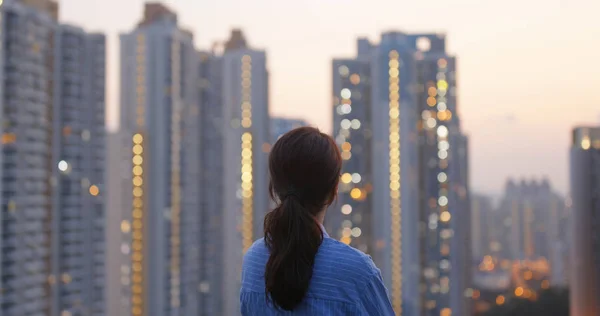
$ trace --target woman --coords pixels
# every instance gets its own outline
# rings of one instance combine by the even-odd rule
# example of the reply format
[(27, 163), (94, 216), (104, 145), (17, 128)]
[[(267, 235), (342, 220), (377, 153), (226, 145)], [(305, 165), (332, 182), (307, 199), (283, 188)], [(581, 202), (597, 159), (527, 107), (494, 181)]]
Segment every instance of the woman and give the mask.
[(242, 315), (394, 315), (380, 272), (369, 256), (329, 237), (322, 225), (327, 207), (335, 200), (342, 164), (340, 153), (334, 141), (327, 135), (314, 128), (302, 127), (291, 131), (281, 137), (272, 148), (269, 159), (270, 183), (269, 188), (271, 197), (277, 204), (274, 210), (267, 214), (264, 221), (264, 238), (257, 241), (250, 247), (245, 256), (242, 270), (241, 307)]

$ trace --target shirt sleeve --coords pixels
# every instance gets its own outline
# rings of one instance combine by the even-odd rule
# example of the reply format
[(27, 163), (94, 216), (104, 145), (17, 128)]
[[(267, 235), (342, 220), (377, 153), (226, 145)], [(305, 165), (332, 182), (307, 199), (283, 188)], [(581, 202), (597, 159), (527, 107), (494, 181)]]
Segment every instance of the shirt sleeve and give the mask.
[(388, 296), (388, 293), (383, 281), (380, 271), (377, 269), (375, 273), (369, 276), (363, 289), (361, 289), (361, 297), (360, 297), (363, 308), (368, 315), (394, 316), (395, 314)]

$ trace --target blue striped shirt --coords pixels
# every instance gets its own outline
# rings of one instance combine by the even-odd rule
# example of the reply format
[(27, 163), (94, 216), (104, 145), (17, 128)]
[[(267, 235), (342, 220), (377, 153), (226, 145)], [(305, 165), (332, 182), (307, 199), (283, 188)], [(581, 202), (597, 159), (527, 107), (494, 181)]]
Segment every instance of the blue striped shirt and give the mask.
[(291, 312), (275, 308), (266, 300), (264, 275), (265, 267), (269, 257), (269, 251), (263, 239), (256, 241), (245, 254), (242, 271), (242, 284), (240, 298), (242, 316), (296, 315), (375, 315), (379, 316), (394, 315), (380, 272), (369, 256), (353, 248), (330, 238), (324, 230), (324, 239), (316, 255), (311, 282), (307, 293), (301, 304)]

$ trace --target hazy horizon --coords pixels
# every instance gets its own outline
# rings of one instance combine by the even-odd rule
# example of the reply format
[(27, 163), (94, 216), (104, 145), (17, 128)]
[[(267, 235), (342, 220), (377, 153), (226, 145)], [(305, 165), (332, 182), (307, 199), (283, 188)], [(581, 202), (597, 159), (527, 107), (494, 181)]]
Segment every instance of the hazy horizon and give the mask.
[[(251, 46), (267, 51), (271, 80), (270, 90), (272, 115), (304, 118), (326, 131), (331, 131), (331, 58), (354, 56), (356, 38), (364, 35), (377, 42), (381, 32), (396, 30), (409, 33), (422, 32), (447, 33), (448, 51), (458, 57), (459, 110), (464, 128), (470, 139), (471, 188), (473, 192), (501, 193), (506, 177), (548, 177), (555, 188), (566, 194), (568, 186), (568, 151), (571, 126), (583, 124), (600, 124), (600, 94), (595, 91), (598, 87), (600, 70), (600, 23), (595, 15), (600, 9), (600, 1), (573, 0), (569, 1), (521, 1), (485, 2), (473, 0), (414, 2), (404, 4), (399, 1), (311, 0), (296, 2), (269, 0), (240, 1), (224, 0), (209, 3), (191, 0), (163, 1), (178, 13), (181, 27), (193, 31), (198, 49), (208, 50), (213, 42), (226, 40), (231, 28), (242, 27)], [(108, 127), (113, 128), (117, 125), (118, 89), (118, 33), (130, 31), (142, 16), (144, 0), (61, 0), (61, 21), (82, 26), (88, 30), (106, 32), (108, 36)]]

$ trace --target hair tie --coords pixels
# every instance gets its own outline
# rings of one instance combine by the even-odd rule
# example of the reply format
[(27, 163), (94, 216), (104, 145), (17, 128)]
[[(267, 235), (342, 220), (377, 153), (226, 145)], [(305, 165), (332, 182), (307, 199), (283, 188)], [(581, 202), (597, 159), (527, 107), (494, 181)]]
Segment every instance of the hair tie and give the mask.
[(287, 199), (291, 197), (295, 197), (297, 200), (301, 201), (299, 194), (294, 190), (293, 189), (289, 189), (283, 196), (282, 201)]

